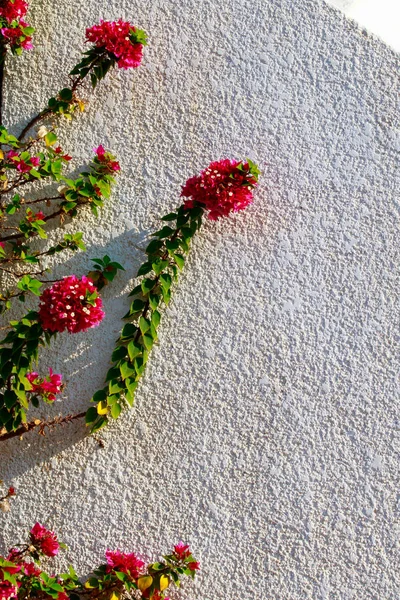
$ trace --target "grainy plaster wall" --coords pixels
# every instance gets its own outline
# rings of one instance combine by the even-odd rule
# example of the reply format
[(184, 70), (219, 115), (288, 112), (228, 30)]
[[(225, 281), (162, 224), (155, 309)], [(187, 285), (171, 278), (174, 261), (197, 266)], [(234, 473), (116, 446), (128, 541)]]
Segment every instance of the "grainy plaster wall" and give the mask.
[(399, 241), (398, 154), (400, 149), (398, 56), (327, 5), (311, 0), (88, 0), (32, 1), (31, 20), (37, 29), (35, 51), (7, 64), (6, 121), (16, 132), (64, 81), (62, 76), (79, 57), (85, 27), (99, 20), (123, 16), (146, 29), (151, 37), (141, 69), (112, 74), (91, 99), (89, 110), (59, 133), (64, 147), (76, 155), (76, 166), (89, 159), (93, 147), (102, 142), (119, 156), (123, 169), (116, 192), (98, 221), (88, 214), (66, 230), (83, 230), (89, 251), (58, 266), (55, 274), (86, 273), (90, 258), (108, 253), (127, 269), (104, 294), (106, 320), (88, 335), (61, 336), (42, 362), (63, 373), (68, 385), (62, 402), (46, 412), (51, 415), (81, 410), (101, 383), (128, 303), (125, 294), (143, 257), (140, 251), (149, 232), (158, 226), (158, 217), (178, 204), (181, 184), (214, 158), (250, 156), (260, 164), (263, 174), (253, 207), (218, 224), (208, 222), (194, 243), (191, 255), (161, 326), (159, 346), (154, 350), (133, 409), (103, 433), (104, 449), (76, 424), (42, 438), (34, 435), (1, 445), (1, 478), (19, 490), (10, 513), (1, 515), (1, 545), (3, 550), (38, 520), (54, 528), (70, 548), (60, 567), (69, 559), (83, 576), (108, 548), (136, 549), (151, 559), (180, 538), (190, 542), (203, 567), (197, 583), (186, 585), (181, 597), (202, 600), (245, 599), (399, 600), (399, 557)]

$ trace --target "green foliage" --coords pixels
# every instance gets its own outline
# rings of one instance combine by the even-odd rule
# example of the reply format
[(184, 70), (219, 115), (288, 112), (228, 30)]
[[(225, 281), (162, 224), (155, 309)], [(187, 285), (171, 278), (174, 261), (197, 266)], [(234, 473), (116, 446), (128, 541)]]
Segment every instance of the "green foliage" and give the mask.
[(117, 341), (112, 357), (113, 366), (109, 370), (106, 380), (107, 386), (95, 394), (91, 400), (97, 405), (88, 409), (85, 420), (93, 433), (106, 425), (110, 416), (116, 419), (125, 405), (132, 406), (136, 387), (145, 367), (149, 353), (158, 339), (157, 330), (161, 320), (160, 306), (169, 302), (173, 282), (184, 265), (184, 256), (189, 250), (190, 240), (201, 226), (203, 213), (203, 208), (197, 207), (186, 209), (182, 206), (175, 212), (167, 215), (162, 219), (171, 223), (155, 233), (154, 238), (146, 248), (147, 259), (138, 270), (138, 275), (141, 279), (129, 295), (135, 297), (125, 317), (127, 321)]
[(88, 275), (94, 282), (98, 290), (100, 290), (105, 286), (112, 282), (117, 274), (118, 270), (125, 270), (120, 263), (111, 260), (109, 256), (105, 255), (102, 259), (96, 258), (91, 260), (96, 265), (96, 269), (89, 272)]
[(83, 53), (83, 59), (74, 67), (70, 73), (70, 75), (77, 75), (81, 81), (83, 79), (90, 74), (91, 83), (94, 89), (98, 82), (105, 77), (110, 69), (115, 66), (117, 61), (116, 57), (106, 51), (104, 47), (93, 47)]
[[(16, 430), (21, 424), (26, 423), (26, 411), (29, 405), (29, 392), (33, 389), (25, 375), (32, 370), (33, 362), (37, 360), (39, 347), (49, 343), (54, 334), (44, 332), (38, 319), (38, 313), (31, 311), (18, 321), (11, 321), (10, 324), (12, 329), (0, 343), (0, 432), (3, 428), (8, 432)], [(23, 282), (19, 282), (27, 288), (31, 287), (37, 294), (39, 282), (28, 278)]]

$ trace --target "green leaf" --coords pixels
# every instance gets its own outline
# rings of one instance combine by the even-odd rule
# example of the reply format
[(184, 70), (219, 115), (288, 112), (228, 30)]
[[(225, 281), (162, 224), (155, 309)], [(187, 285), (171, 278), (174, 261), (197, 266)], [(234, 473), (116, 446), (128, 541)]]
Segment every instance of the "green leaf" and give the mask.
[(111, 416), (115, 419), (117, 419), (119, 416), (122, 410), (122, 409), (121, 405), (117, 402), (111, 406)]
[(152, 290), (156, 283), (156, 280), (154, 279), (146, 278), (141, 282), (141, 286), (143, 294), (146, 295)]
[(139, 299), (136, 299), (135, 301), (131, 303), (130, 309), (130, 313), (133, 314), (140, 312), (144, 309), (146, 303)]
[(147, 350), (151, 350), (152, 347), (154, 343), (154, 341), (151, 335), (145, 334), (143, 336), (143, 342)]
[(59, 95), (60, 99), (66, 102), (70, 102), (71, 101), (73, 97), (73, 93), (71, 89), (69, 88), (63, 88), (59, 93)]
[(130, 360), (133, 361), (135, 357), (136, 357), (141, 354), (142, 350), (142, 348), (137, 342), (133, 341), (131, 341), (128, 345), (127, 349)]
[(90, 424), (94, 422), (98, 416), (97, 409), (97, 408), (93, 406), (88, 409), (85, 416), (85, 420), (86, 424)]
[(160, 322), (161, 318), (161, 313), (160, 315), (159, 311), (155, 310), (152, 314), (151, 319), (151, 323), (155, 326), (153, 327), (157, 327)]
[(107, 425), (108, 421), (107, 417), (103, 416), (97, 420), (91, 429), (91, 433), (94, 433), (102, 428)]
[(151, 271), (152, 270), (152, 266), (151, 262), (146, 262), (142, 264), (138, 271), (137, 275), (140, 276), (145, 275)]
[(175, 261), (179, 268), (180, 269), (182, 269), (184, 266), (185, 260), (183, 256), (179, 254), (174, 254), (173, 257)]
[(131, 366), (129, 362), (123, 361), (120, 365), (120, 370), (122, 379), (124, 380), (129, 377), (133, 374), (135, 374), (135, 370), (133, 366)]
[(121, 335), (121, 339), (126, 340), (132, 337), (136, 334), (137, 330), (137, 327), (131, 323), (126, 323), (123, 328), (122, 331)]
[(152, 263), (152, 268), (154, 271), (156, 275), (158, 275), (168, 266), (169, 262), (167, 260), (163, 260), (159, 259)]
[(47, 146), (51, 146), (55, 144), (57, 141), (57, 137), (54, 133), (50, 131), (45, 135), (44, 139)]
[(147, 332), (149, 330), (150, 326), (150, 322), (145, 317), (141, 316), (139, 320), (139, 327), (142, 333), (143, 334)]
[(163, 290), (164, 291), (168, 291), (171, 286), (172, 283), (172, 279), (170, 275), (168, 274), (161, 274), (160, 277), (160, 283)]
[(106, 389), (103, 389), (101, 390), (96, 391), (91, 400), (92, 402), (96, 402), (96, 403), (107, 399), (107, 394)]
[(168, 226), (164, 226), (162, 229), (154, 233), (153, 235), (158, 237), (159, 239), (163, 239), (171, 236), (175, 231), (175, 230)]
[(149, 255), (157, 254), (157, 253), (163, 246), (163, 242), (160, 240), (152, 240), (146, 248), (145, 252)]
[(127, 352), (127, 348), (124, 346), (120, 346), (115, 348), (112, 354), (111, 360), (113, 361), (111, 362), (116, 362), (120, 360), (126, 356)]
[(172, 221), (176, 219), (177, 219), (178, 215), (175, 213), (169, 213), (161, 218), (161, 220), (166, 221)]
[(160, 296), (156, 294), (152, 293), (150, 293), (148, 298), (149, 302), (149, 304), (152, 310), (155, 310), (159, 304), (160, 300)]
[(138, 294), (142, 291), (142, 290), (140, 283), (139, 285), (135, 286), (132, 291), (128, 294), (128, 297), (130, 297), (134, 296)]

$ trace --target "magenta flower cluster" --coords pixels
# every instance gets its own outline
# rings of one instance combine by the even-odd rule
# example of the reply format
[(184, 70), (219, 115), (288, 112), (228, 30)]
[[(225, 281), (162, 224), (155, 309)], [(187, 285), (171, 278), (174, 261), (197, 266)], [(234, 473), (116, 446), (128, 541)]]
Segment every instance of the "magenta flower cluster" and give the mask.
[(34, 30), (23, 19), (28, 9), (28, 4), (23, 0), (2, 0), (0, 4), (0, 17), (1, 27), (0, 31), (3, 39), (3, 44), (8, 44), (13, 52), (18, 49), (24, 49), (28, 50), (33, 48), (31, 34)]
[(44, 526), (37, 522), (33, 527), (30, 532), (30, 540), (33, 546), (41, 553), (48, 557), (52, 557), (58, 554), (60, 546), (57, 537), (55, 533), (45, 528)]
[(209, 212), (209, 218), (214, 221), (232, 212), (236, 212), (244, 209), (253, 201), (252, 191), (257, 184), (256, 171), (252, 170), (249, 162), (241, 162), (233, 160), (224, 159), (212, 163), (198, 175), (189, 179), (183, 187), (181, 195), (189, 199), (185, 201), (184, 208), (193, 208), (196, 203), (206, 208)]
[(98, 47), (104, 47), (106, 51), (116, 59), (118, 67), (125, 69), (138, 67), (141, 63), (143, 52), (143, 44), (134, 42), (136, 29), (133, 25), (120, 19), (114, 22), (102, 21), (98, 24), (86, 29), (86, 38), (88, 42), (92, 42)]
[(49, 372), (49, 376), (41, 378), (37, 372), (33, 372), (27, 373), (26, 377), (31, 384), (32, 388), (31, 392), (34, 394), (39, 395), (48, 402), (52, 402), (56, 399), (56, 395), (62, 390), (62, 375), (54, 373), (50, 367)]
[(62, 332), (66, 330), (71, 333), (77, 333), (98, 325), (102, 321), (104, 314), (102, 307), (102, 302), (92, 280), (84, 275), (80, 280), (75, 274), (64, 278), (45, 290), (40, 297), (39, 316), (43, 329), (52, 332)]

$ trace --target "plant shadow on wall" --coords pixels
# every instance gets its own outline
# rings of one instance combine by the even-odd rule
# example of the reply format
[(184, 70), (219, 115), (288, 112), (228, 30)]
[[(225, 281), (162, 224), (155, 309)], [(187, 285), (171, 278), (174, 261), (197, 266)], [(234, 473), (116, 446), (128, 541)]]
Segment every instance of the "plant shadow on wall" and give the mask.
[[(77, 92), (88, 74), (94, 88), (113, 66), (125, 68), (139, 66), (146, 34), (128, 23), (119, 22), (103, 22), (86, 30), (87, 41), (94, 44), (70, 73), (70, 85), (49, 100), (47, 107), (29, 121), (17, 139), (4, 126), (0, 126), (0, 179), (3, 185), (0, 191), (1, 226), (0, 251), (0, 271), (10, 279), (10, 286), (1, 292), (1, 309), (3, 313), (39, 296), (32, 309), (10, 321), (0, 345), (0, 443), (6, 443), (13, 438), (29, 435), (33, 429), (42, 434), (55, 427), (70, 425), (71, 421), (85, 422), (91, 433), (95, 433), (119, 416), (124, 407), (133, 405), (135, 392), (153, 346), (158, 340), (157, 330), (161, 319), (163, 307), (169, 303), (173, 284), (184, 266), (191, 240), (200, 228), (205, 214), (213, 221), (243, 209), (252, 202), (252, 192), (258, 183), (259, 168), (250, 160), (242, 161), (224, 159), (210, 164), (204, 171), (188, 180), (182, 190), (184, 202), (177, 210), (162, 217), (163, 226), (155, 232), (144, 251), (146, 258), (137, 273), (139, 279), (129, 295), (132, 300), (123, 318), (125, 322), (111, 354), (111, 365), (99, 389), (89, 399), (93, 390), (80, 385), (78, 399), (73, 392), (72, 408), (79, 411), (86, 391), (90, 403), (83, 411), (52, 418), (43, 407), (54, 403), (63, 390), (63, 374), (56, 373), (52, 365), (46, 375), (38, 359), (45, 356), (46, 347), (51, 346), (52, 358), (61, 349), (72, 357), (81, 350), (87, 360), (86, 367), (73, 374), (80, 383), (90, 372), (90, 348), (62, 339), (69, 334), (81, 334), (101, 324), (104, 314), (100, 292), (124, 267), (107, 256), (92, 259), (95, 264), (87, 275), (70, 275), (56, 279), (47, 279), (46, 259), (65, 252), (85, 250), (81, 233), (65, 234), (52, 246), (36, 243), (48, 239), (49, 225), (58, 224), (84, 214), (89, 207), (96, 218), (105, 201), (109, 200), (120, 167), (117, 159), (100, 144), (89, 166), (74, 177), (64, 173), (71, 158), (58, 144), (55, 117), (70, 117), (82, 105)], [(9, 49), (15, 54), (30, 46), (23, 36), (32, 30), (20, 32), (21, 20), (11, 20), (11, 30), (17, 29), (22, 46), (14, 44), (15, 36), (6, 37), (7, 28), (1, 29), (2, 73), (4, 76), (4, 61)], [(32, 184), (49, 182), (59, 184), (56, 197), (40, 191), (39, 197), (30, 194)], [(102, 333), (89, 331), (93, 345), (108, 350)], [(73, 360), (67, 358), (69, 374), (73, 372)], [(31, 417), (31, 407), (37, 412)]]
[[(103, 381), (104, 375), (99, 378), (98, 373), (106, 373), (110, 366), (110, 358), (121, 328), (121, 318), (129, 308), (129, 300), (124, 292), (127, 286), (134, 276), (143, 260), (143, 254), (140, 249), (146, 245), (145, 237), (149, 232), (140, 233), (128, 231), (120, 236), (114, 238), (108, 246), (91, 246), (90, 255), (94, 257), (106, 255), (117, 257), (121, 254), (129, 257), (129, 264), (123, 263), (125, 270), (119, 273), (112, 283), (102, 290), (103, 305), (105, 316), (100, 324), (89, 331), (76, 334), (63, 333), (53, 342), (51, 347), (44, 348), (40, 355), (39, 371), (46, 371), (50, 365), (55, 373), (62, 373), (64, 387), (55, 402), (44, 404), (38, 409), (31, 408), (27, 414), (28, 422), (35, 418), (48, 422), (57, 417), (80, 413), (87, 410), (90, 399)], [(100, 448), (96, 436), (82, 440), (89, 433), (83, 418), (57, 427), (46, 428), (40, 436), (37, 430), (27, 433), (21, 440), (14, 438), (0, 443), (1, 468), (0, 479), (6, 480), (20, 475), (32, 468), (46, 456), (47, 460), (81, 441), (93, 451)], [(87, 273), (94, 269), (88, 257), (74, 256), (69, 260), (59, 264), (52, 273), (56, 278), (59, 272)]]
[[(125, 322), (111, 354), (111, 367), (108, 371), (102, 388), (97, 390), (90, 399), (92, 403), (86, 411), (73, 415), (73, 420), (85, 418), (86, 424), (94, 434), (111, 420), (118, 418), (124, 407), (133, 405), (135, 390), (143, 373), (152, 348), (159, 338), (157, 332), (164, 306), (169, 304), (173, 284), (185, 263), (185, 256), (189, 251), (191, 239), (201, 227), (203, 216), (207, 213), (209, 219), (214, 220), (245, 208), (253, 201), (253, 190), (257, 185), (259, 171), (252, 161), (238, 161), (225, 159), (210, 164), (204, 171), (188, 180), (181, 191), (185, 201), (176, 211), (165, 215), (162, 219), (166, 224), (153, 234), (145, 249), (146, 259), (138, 270), (136, 284), (128, 296), (133, 298), (123, 318)], [(69, 285), (69, 278), (55, 284), (41, 295), (40, 311), (32, 317), (35, 327), (38, 322), (40, 337), (46, 330), (49, 315), (53, 315), (56, 324), (72, 324), (72, 332), (75, 327), (75, 318), (71, 319), (65, 312), (66, 305), (77, 284)], [(34, 420), (3, 433), (0, 439), (1, 444), (12, 442), (8, 438), (23, 435), (32, 436), (31, 429), (47, 431), (48, 420), (37, 425)], [(22, 321), (13, 322), (13, 330), (4, 343), (13, 349), (19, 347), (20, 339), (15, 335)], [(70, 427), (69, 417), (53, 424)], [(41, 454), (42, 442), (35, 442), (35, 455)], [(98, 337), (98, 343), (93, 345), (105, 348), (101, 361), (108, 350)], [(29, 460), (33, 460), (32, 448), (28, 448)], [(67, 446), (76, 441), (70, 437)], [(121, 239), (113, 241), (120, 246)], [(83, 378), (80, 372), (78, 382)], [(50, 330), (53, 322), (50, 318)], [(79, 306), (74, 311), (82, 310)], [(21, 337), (26, 341), (26, 334)]]

